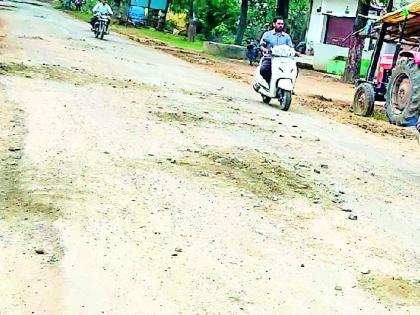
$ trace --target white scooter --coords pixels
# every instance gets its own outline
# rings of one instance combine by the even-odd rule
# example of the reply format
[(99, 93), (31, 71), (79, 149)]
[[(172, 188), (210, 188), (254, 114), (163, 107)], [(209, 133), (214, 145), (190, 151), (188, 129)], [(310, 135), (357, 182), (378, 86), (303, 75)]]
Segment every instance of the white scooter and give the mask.
[(260, 69), (263, 58), (262, 58), (256, 71), (254, 89), (258, 93), (262, 95), (263, 102), (268, 104), (273, 98), (278, 98), (280, 105), (280, 109), (286, 111), (290, 108), (292, 98), (292, 94), (298, 73), (298, 70), (296, 62), (293, 57), (297, 54), (294, 49), (286, 45), (280, 45), (272, 48), (270, 53), (272, 57), (272, 72), (270, 84), (269, 86), (260, 73)]

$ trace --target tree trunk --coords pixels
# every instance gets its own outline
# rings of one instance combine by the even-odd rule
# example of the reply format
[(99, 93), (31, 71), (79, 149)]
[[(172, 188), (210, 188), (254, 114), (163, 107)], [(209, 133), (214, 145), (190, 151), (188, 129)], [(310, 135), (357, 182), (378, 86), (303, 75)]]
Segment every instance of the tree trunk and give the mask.
[(277, 17), (278, 16), (284, 17), (283, 18), (286, 23), (288, 16), (289, 4), (289, 0), (277, 0), (276, 13)]
[[(362, 56), (364, 45), (364, 40), (361, 36), (357, 35), (353, 35), (350, 39), (350, 45), (347, 63), (343, 80), (348, 83), (354, 83), (361, 76), (359, 75), (362, 58)], [(353, 29), (353, 33), (354, 32), (358, 31), (367, 25), (367, 18), (363, 17), (368, 15), (371, 0), (363, 1), (359, 0), (357, 15)]]
[(116, 17), (119, 18), (121, 17), (120, 11), (121, 5), (121, 0), (114, 0), (115, 10), (116, 11), (115, 14)]
[(194, 0), (188, 0), (189, 9), (188, 12), (188, 18), (189, 22), (188, 29), (188, 41), (194, 41), (195, 39), (195, 34), (194, 15)]
[(247, 24), (248, 3), (248, 0), (242, 0), (241, 5), (241, 12), (239, 24), (238, 29), (235, 40), (235, 44), (237, 45), (241, 45)]

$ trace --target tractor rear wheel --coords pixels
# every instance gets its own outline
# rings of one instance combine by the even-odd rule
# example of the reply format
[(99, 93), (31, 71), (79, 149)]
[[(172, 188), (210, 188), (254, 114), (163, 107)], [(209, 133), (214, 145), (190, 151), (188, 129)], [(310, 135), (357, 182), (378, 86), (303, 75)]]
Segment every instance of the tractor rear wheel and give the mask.
[(419, 67), (413, 59), (404, 59), (398, 61), (396, 66), (393, 70), (389, 82), (386, 95), (386, 102), (385, 106), (387, 116), (390, 122), (393, 124), (401, 126), (414, 126), (418, 120), (420, 113), (420, 71)]

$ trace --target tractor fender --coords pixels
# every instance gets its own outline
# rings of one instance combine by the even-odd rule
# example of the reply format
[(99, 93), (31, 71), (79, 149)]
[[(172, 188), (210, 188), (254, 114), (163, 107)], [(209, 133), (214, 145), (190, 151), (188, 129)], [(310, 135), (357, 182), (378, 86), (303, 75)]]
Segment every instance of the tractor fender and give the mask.
[(413, 59), (417, 65), (420, 65), (420, 52), (414, 51), (405, 51), (400, 53), (400, 57), (405, 57)]

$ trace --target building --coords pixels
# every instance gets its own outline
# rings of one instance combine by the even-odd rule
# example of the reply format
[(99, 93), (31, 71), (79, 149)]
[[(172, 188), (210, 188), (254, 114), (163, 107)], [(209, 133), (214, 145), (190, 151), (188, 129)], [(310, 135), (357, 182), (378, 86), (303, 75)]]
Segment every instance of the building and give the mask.
[[(350, 44), (350, 37), (353, 32), (353, 27), (355, 22), (359, 0), (313, 0), (312, 4), (309, 24), (306, 36), (307, 51), (313, 54), (313, 63), (314, 69), (326, 71), (328, 63), (338, 57), (346, 58), (348, 55), (348, 48)], [(379, 16), (383, 8), (379, 1), (373, 1), (368, 16), (374, 20)], [(371, 56), (373, 47), (370, 39), (366, 41), (362, 59), (369, 60)], [(394, 0), (395, 7), (400, 7), (410, 2), (409, 0)]]

